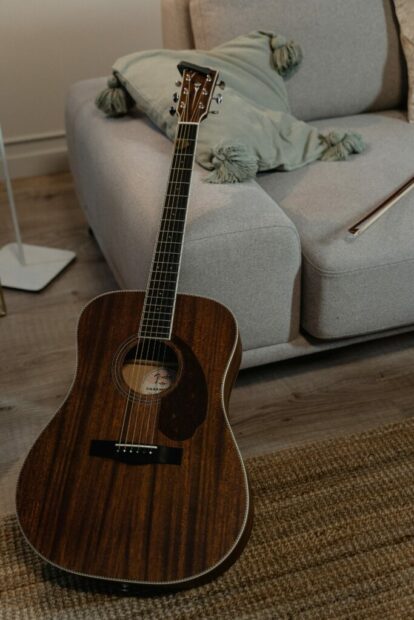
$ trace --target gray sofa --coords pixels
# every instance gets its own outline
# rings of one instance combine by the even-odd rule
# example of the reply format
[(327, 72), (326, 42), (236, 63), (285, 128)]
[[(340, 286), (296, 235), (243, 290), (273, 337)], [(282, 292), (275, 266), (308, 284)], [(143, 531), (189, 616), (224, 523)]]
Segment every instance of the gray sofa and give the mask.
[[(390, 0), (263, 0), (254, 3), (242, 0), (162, 0), (164, 44), (172, 48), (208, 48), (252, 29), (270, 29), (287, 35), (302, 45), (305, 57), (299, 72), (287, 82), (293, 114), (321, 128), (344, 128), (361, 132), (368, 150), (346, 162), (330, 163), (318, 162), (295, 172), (272, 172), (259, 175), (256, 180), (234, 185), (211, 185), (203, 182), (205, 171), (197, 165), (195, 169), (179, 290), (213, 297), (230, 307), (239, 322), (244, 351), (242, 365), (246, 367), (323, 350), (410, 329), (414, 321), (414, 191), (359, 238), (349, 238), (347, 228), (414, 174), (414, 127), (406, 119), (406, 69), (400, 46), (398, 27)], [(79, 199), (102, 250), (121, 288), (145, 288), (153, 245), (158, 228), (172, 145), (139, 111), (129, 118), (108, 120), (94, 107), (94, 99), (105, 83), (104, 77), (73, 84), (67, 100), (67, 136), (70, 160)], [(171, 76), (171, 91), (176, 76)]]

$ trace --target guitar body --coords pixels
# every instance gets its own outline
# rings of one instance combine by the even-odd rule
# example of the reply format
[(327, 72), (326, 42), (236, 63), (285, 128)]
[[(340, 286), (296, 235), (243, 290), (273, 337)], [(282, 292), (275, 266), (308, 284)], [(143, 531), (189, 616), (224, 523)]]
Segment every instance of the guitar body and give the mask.
[(39, 555), (53, 565), (81, 575), (148, 588), (180, 589), (203, 582), (226, 568), (237, 558), (248, 538), (251, 525), (251, 506), (246, 472), (226, 416), (227, 402), (240, 364), (240, 347), (236, 322), (230, 311), (215, 301), (195, 296), (177, 295), (172, 336), (169, 341), (138, 341), (136, 333), (144, 302), (144, 292), (121, 291), (98, 296), (87, 305), (80, 318), (78, 328), (78, 364), (75, 378), (64, 404), (37, 440), (24, 463), (17, 488), (17, 515), (24, 536)]

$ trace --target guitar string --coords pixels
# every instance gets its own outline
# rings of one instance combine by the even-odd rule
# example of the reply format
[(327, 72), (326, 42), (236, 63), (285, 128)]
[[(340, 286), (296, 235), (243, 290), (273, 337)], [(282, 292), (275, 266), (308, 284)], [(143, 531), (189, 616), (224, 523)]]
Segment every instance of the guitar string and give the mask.
[[(176, 163), (177, 150), (180, 138), (180, 126), (178, 123), (170, 172), (167, 184), (166, 199), (164, 205), (160, 232), (156, 244), (153, 268), (153, 272), (150, 285), (151, 291), (149, 298), (149, 306), (147, 316), (147, 325), (146, 330), (151, 333), (151, 339), (147, 341), (147, 355), (149, 360), (153, 359), (158, 362), (155, 343), (159, 336), (158, 327), (155, 323), (155, 319), (149, 319), (149, 314), (153, 314), (153, 310), (150, 308), (154, 306), (154, 300), (160, 298), (160, 292), (158, 282), (159, 278), (158, 267), (160, 254), (162, 255), (161, 247), (167, 242), (168, 236), (168, 232), (166, 224), (168, 220), (169, 201), (168, 198), (169, 189), (177, 174)], [(140, 417), (140, 428), (138, 441), (143, 441), (142, 436), (147, 436), (151, 418), (154, 398), (149, 397), (149, 407), (145, 410), (145, 415), (142, 413)], [(135, 433), (134, 431), (133, 444), (135, 441)], [(147, 326), (149, 320), (151, 325)], [(145, 443), (150, 443), (148, 439)], [(152, 347), (153, 351), (149, 351)], [(143, 356), (145, 361), (145, 354)]]
[[(171, 196), (167, 195), (165, 210), (166, 218), (164, 227), (165, 229), (165, 248), (161, 254), (163, 259), (161, 269), (156, 278), (154, 290), (156, 299), (160, 298), (160, 293), (165, 294), (171, 309), (171, 294), (166, 292), (166, 286), (171, 284), (170, 279), (164, 271), (164, 263), (169, 264), (170, 257), (175, 237), (175, 229), (176, 221), (171, 218), (174, 208), (178, 211), (178, 207), (181, 196), (175, 196), (175, 191), (171, 201)], [(177, 144), (173, 159), (173, 174), (168, 185), (167, 192), (171, 189), (172, 184), (181, 183), (182, 179), (184, 164), (183, 166), (184, 159), (182, 151), (182, 144), (188, 131), (187, 126), (180, 124), (177, 134)], [(147, 418), (146, 430), (146, 434), (149, 438), (152, 419), (157, 419), (156, 415), (159, 405), (159, 399), (154, 395)], [(161, 361), (160, 356), (160, 343), (158, 337), (154, 342), (154, 350), (153, 355), (159, 363), (161, 369), (165, 364), (167, 345), (163, 343), (164, 352)], [(151, 330), (158, 336), (161, 331), (160, 316), (156, 317), (152, 323)], [(147, 442), (154, 444), (155, 428)], [(172, 311), (169, 321), (170, 321), (170, 332), (172, 325)]]
[[(198, 133), (199, 124), (196, 125), (188, 124), (185, 132), (184, 145), (184, 151), (181, 157), (185, 160), (188, 155), (185, 150), (185, 142), (191, 140), (190, 145), (193, 145), (190, 149), (191, 164), (188, 168), (190, 173), (187, 178), (189, 182), (185, 205), (185, 211), (184, 218), (181, 223), (178, 217), (173, 222), (173, 238), (176, 231), (176, 225), (179, 224), (178, 231), (181, 236), (180, 243), (180, 254), (177, 266), (177, 271), (175, 275), (174, 306), (177, 293), (178, 285), (179, 269), (182, 258), (183, 246), (187, 212), (188, 214), (188, 206), (190, 186), (194, 162), (196, 142), (195, 138), (197, 137)], [(202, 92), (202, 87), (194, 98), (192, 117), (186, 121), (189, 123), (194, 122), (194, 117), (200, 103)], [(158, 425), (159, 413), (159, 407), (157, 407), (155, 413), (153, 421), (152, 442), (154, 442)], [(187, 171), (183, 169), (187, 167), (185, 165), (181, 167), (181, 178), (179, 182), (182, 183)], [(171, 316), (170, 331), (172, 330), (174, 316)], [(164, 349), (163, 364), (164, 363), (166, 352), (166, 348)], [(170, 255), (172, 250), (170, 249)]]
[[(171, 255), (173, 252), (175, 233), (181, 234), (181, 244), (180, 259), (182, 250), (182, 242), (184, 234), (185, 218), (182, 222), (182, 227), (181, 232), (175, 228), (180, 223), (180, 219), (176, 217), (173, 221), (173, 228), (171, 231), (171, 218), (167, 218), (167, 226), (162, 230), (154, 249), (153, 263), (156, 263), (160, 255), (167, 260), (161, 262), (164, 263), (171, 262)], [(159, 361), (160, 353), (160, 349), (159, 332), (161, 331), (160, 318), (158, 316), (158, 323), (152, 319), (148, 319), (151, 323), (150, 328), (145, 330), (152, 332), (151, 336), (145, 338), (145, 342), (140, 351), (143, 362), (147, 356), (155, 361)], [(121, 430), (120, 441), (121, 444), (128, 405), (130, 400), (131, 384), (139, 388), (134, 381), (142, 381), (142, 375), (145, 371), (144, 365), (137, 365), (137, 359), (138, 351), (142, 337), (142, 321), (140, 323), (132, 373), (129, 384), (128, 398), (126, 404), (126, 409)], [(170, 176), (167, 186), (167, 194), (168, 188), (171, 184), (181, 184), (185, 175), (183, 162), (189, 153), (177, 151), (175, 147), (172, 162)], [(147, 417), (146, 432), (147, 434), (150, 427), (151, 418), (154, 418), (152, 434), (152, 438), (154, 438), (157, 426), (158, 415), (155, 415), (152, 411), (152, 401), (154, 401), (156, 414), (158, 413), (158, 399), (150, 399), (150, 407), (146, 416), (141, 416), (141, 423), (140, 436), (142, 436), (143, 424), (144, 417)], [(152, 293), (156, 292), (156, 298), (160, 298), (158, 294), (165, 287), (165, 283), (169, 284), (168, 277), (165, 281), (163, 273), (156, 275), (151, 269), (149, 280), (149, 285), (154, 284), (157, 286), (152, 286)], [(198, 132), (198, 125), (184, 125), (184, 135), (181, 130), (182, 124), (177, 127), (176, 142), (181, 146), (178, 141), (185, 142), (192, 133), (192, 128), (196, 127), (196, 132), (194, 137), (196, 137)], [(180, 210), (179, 202), (182, 197), (178, 194), (177, 205), (171, 204), (170, 196), (167, 196), (165, 208), (165, 214), (170, 215), (167, 211), (173, 211), (174, 207)], [(128, 424), (126, 431), (124, 443), (128, 444), (129, 430), (132, 417), (134, 403), (132, 402), (129, 408)], [(147, 304), (148, 298), (150, 302), (149, 306), (154, 305), (150, 295), (148, 296), (149, 288), (147, 286), (147, 293), (143, 308), (144, 310)], [(132, 440), (133, 445), (135, 441), (135, 434), (138, 416), (135, 417)], [(177, 266), (177, 273), (176, 273), (174, 297), (176, 294), (179, 264), (181, 264), (179, 259)], [(165, 358), (167, 350), (167, 346), (163, 343), (163, 358), (161, 364), (165, 364)], [(193, 166), (195, 151), (195, 143), (191, 155), (191, 171)], [(170, 235), (170, 241), (164, 239), (165, 235), (168, 235), (172, 232), (172, 240)], [(172, 327), (173, 315), (170, 318), (170, 332)], [(160, 243), (166, 246), (165, 250), (161, 250)], [(136, 366), (140, 366), (137, 374), (136, 370)], [(176, 178), (181, 172), (181, 179)], [(176, 164), (176, 159), (178, 159), (178, 171)], [(141, 317), (145, 318), (145, 312)], [(188, 193), (186, 199), (188, 204)], [(150, 275), (154, 275), (153, 280)]]
[[(160, 233), (156, 242), (153, 260), (144, 308), (150, 312), (150, 308), (153, 303), (154, 296), (158, 297), (162, 287), (160, 285), (163, 279), (162, 274), (157, 274), (156, 266), (159, 261), (156, 256), (160, 254), (160, 244), (168, 244), (169, 226), (169, 218), (163, 218)], [(142, 338), (142, 331), (150, 333), (145, 339), (141, 351), (141, 356), (143, 361), (153, 359), (157, 362), (157, 349), (160, 345), (158, 339), (160, 332), (160, 324), (151, 325), (151, 327), (146, 327), (142, 324), (148, 314), (147, 312), (143, 312), (139, 333)], [(135, 415), (135, 424), (139, 416), (140, 419), (138, 441), (142, 441), (145, 425), (148, 434), (149, 425), (157, 399), (151, 397), (150, 393), (148, 400), (149, 407), (145, 409), (141, 407), (141, 416)], [(167, 195), (171, 182), (175, 182), (180, 170), (180, 166), (176, 167), (176, 160), (177, 146), (182, 138), (181, 125), (178, 125), (177, 130), (175, 144), (169, 177), (167, 184)], [(163, 211), (163, 215), (169, 215), (168, 211), (172, 209), (167, 196)], [(134, 403), (132, 403), (130, 409), (130, 420), (134, 411)], [(135, 444), (135, 425), (131, 443)], [(142, 368), (141, 379), (145, 372), (145, 366), (143, 363)], [(127, 437), (129, 434), (129, 427), (127, 430)]]
[[(174, 300), (177, 294), (179, 265), (182, 257), (184, 233), (186, 214), (188, 206), (188, 196), (189, 184), (186, 196), (179, 195), (185, 178), (191, 179), (191, 170), (189, 175), (186, 174), (188, 165), (188, 155), (191, 155), (191, 162), (193, 162), (193, 152), (188, 153), (185, 142), (192, 139), (192, 125), (187, 125), (180, 145), (179, 164), (178, 162), (180, 177), (177, 181), (180, 187), (177, 203), (175, 207), (177, 211), (176, 217), (172, 219), (172, 240), (167, 246), (165, 256), (165, 263), (172, 263), (176, 271), (173, 273), (175, 285), (173, 304), (174, 309)], [(153, 416), (151, 438), (151, 442), (154, 443), (158, 425), (160, 403)], [(171, 260), (172, 253), (175, 246), (174, 241), (177, 237), (177, 232), (180, 237), (180, 254), (175, 261)], [(183, 207), (181, 207), (181, 198), (185, 198), (184, 217), (182, 220), (179, 216)], [(165, 365), (165, 359), (167, 352), (166, 346), (163, 353), (162, 367)], [(170, 330), (172, 332), (174, 316), (172, 311), (171, 314)], [(174, 205), (172, 205), (171, 211), (174, 212)], [(176, 380), (176, 376), (172, 379)]]
[[(163, 207), (163, 212), (160, 231), (156, 239), (153, 256), (140, 323), (138, 331), (136, 357), (135, 355), (134, 366), (132, 376), (141, 383), (146, 371), (144, 362), (136, 374), (138, 348), (143, 340), (140, 350), (140, 355), (142, 362), (150, 361), (150, 352), (151, 346), (153, 347), (154, 334), (148, 332), (154, 332), (156, 329), (145, 327), (143, 324), (147, 315), (147, 306), (151, 307), (157, 281), (156, 269), (157, 263), (157, 252), (159, 252), (160, 244), (164, 242), (168, 233), (166, 229), (163, 225), (164, 221), (164, 216), (167, 210), (168, 195)], [(137, 422), (139, 417), (139, 427), (138, 442), (142, 444), (145, 421), (149, 419), (151, 415), (152, 403), (151, 395), (149, 395), (148, 402), (149, 407), (144, 406), (140, 408), (140, 416), (135, 410), (135, 421), (133, 433), (130, 443), (135, 444), (135, 431)], [(167, 195), (171, 180), (175, 176), (174, 163), (180, 129), (180, 124), (177, 127), (170, 170), (167, 182)], [(129, 422), (132, 420), (134, 412), (134, 402), (132, 401), (129, 408)], [(128, 442), (129, 430), (129, 423), (128, 424), (126, 439), (126, 443)], [(142, 338), (143, 332), (148, 334)], [(135, 381), (130, 381), (133, 385)]]
[[(145, 351), (145, 344), (148, 348), (148, 343), (145, 337), (141, 347), (140, 346), (142, 338), (142, 323), (152, 277), (153, 273), (153, 266), (155, 262), (158, 242), (156, 238), (153, 253), (144, 300), (142, 313), (137, 332), (137, 340), (131, 375), (128, 382), (128, 394), (126, 400), (119, 442), (121, 444), (128, 444), (129, 430), (133, 412), (133, 400), (131, 397), (132, 386), (139, 377), (136, 376), (136, 370), (138, 358), (138, 350), (140, 349), (141, 358), (144, 359)], [(169, 176), (170, 177), (174, 156), (171, 163)], [(175, 152), (176, 138), (174, 142), (173, 153)], [(128, 418), (128, 424), (125, 423)], [(176, 132), (178, 132), (179, 125)], [(168, 180), (167, 182), (167, 189), (168, 187)]]
[[(185, 139), (188, 140), (188, 136), (191, 136), (192, 149), (190, 150), (191, 164), (189, 167), (190, 172), (188, 186), (188, 192), (186, 198), (185, 215), (184, 220), (182, 223), (179, 261), (178, 262), (175, 283), (175, 295), (177, 294), (177, 290), (180, 264), (181, 264), (185, 231), (186, 219), (188, 211), (188, 205), (190, 189), (190, 183), (192, 175), (199, 127), (199, 122), (195, 125), (193, 124), (195, 115), (200, 105), (200, 100), (205, 86), (205, 82), (203, 87), (196, 91), (195, 100), (193, 104), (193, 112), (191, 117), (186, 121), (192, 124), (188, 124), (188, 131)], [(158, 424), (159, 409), (157, 409), (153, 425), (152, 442), (155, 435)], [(164, 357), (165, 359), (166, 349), (164, 349)], [(174, 299), (174, 307), (175, 305), (175, 297)], [(171, 322), (171, 330), (172, 328), (172, 320)], [(184, 156), (188, 155), (186, 152)], [(183, 173), (182, 178), (185, 176)], [(194, 129), (194, 134), (192, 133)]]
[[(174, 241), (177, 237), (177, 232), (180, 237), (180, 257), (182, 252), (185, 221), (178, 217), (181, 211), (180, 203), (183, 196), (181, 195), (179, 190), (176, 201), (174, 196), (171, 204), (168, 209), (173, 213), (176, 208), (176, 216), (170, 219), (168, 223), (171, 238), (166, 248), (165, 255), (165, 262), (169, 264), (172, 263), (171, 257), (174, 245)], [(182, 187), (183, 180), (186, 176), (186, 162), (188, 154), (186, 151), (186, 143), (189, 139), (192, 133), (192, 125), (184, 125), (184, 130), (179, 144), (178, 167), (177, 178), (176, 183)], [(151, 443), (154, 443), (158, 424), (159, 416), (160, 403), (156, 402), (155, 410), (152, 414), (152, 420), (148, 419), (152, 422)], [(172, 297), (172, 305), (170, 321), (170, 334), (171, 336), (174, 316), (173, 317), (174, 301), (177, 294), (178, 280), (178, 267), (177, 272), (173, 274), (174, 286), (174, 293)], [(161, 366), (165, 365), (165, 359), (167, 352), (167, 347), (165, 344), (162, 358)], [(168, 278), (166, 283), (171, 283)], [(184, 199), (188, 200), (188, 196)], [(187, 104), (190, 105), (190, 100)]]
[[(172, 249), (168, 249), (174, 241), (176, 232), (178, 232), (175, 228), (178, 218), (173, 219), (170, 216), (174, 208), (178, 209), (179, 200), (181, 196), (176, 197), (174, 191), (173, 200), (167, 195), (165, 211), (167, 216), (165, 230), (166, 238), (165, 245), (167, 246), (164, 252), (165, 259), (164, 263), (168, 262), (168, 254), (171, 254)], [(181, 182), (184, 172), (182, 163), (185, 155), (182, 151), (182, 144), (188, 137), (190, 130), (190, 126), (179, 124), (177, 135), (177, 146), (173, 161), (173, 183)], [(158, 417), (157, 413), (159, 408), (159, 399), (154, 397), (150, 405), (150, 409), (147, 415), (146, 433), (149, 435), (149, 431), (151, 427), (151, 419), (153, 419), (153, 429), (151, 442), (153, 443)], [(163, 269), (155, 278), (155, 292), (157, 299), (161, 290), (166, 288), (166, 284), (171, 284), (167, 278), (164, 279)], [(165, 359), (167, 348), (166, 344), (163, 345), (163, 360), (158, 360), (159, 356), (160, 343), (158, 338), (155, 338), (153, 347), (154, 349), (153, 354), (156, 359), (161, 362), (161, 365), (165, 364)], [(154, 324), (150, 327), (157, 337), (160, 331), (160, 319), (158, 316), (158, 324), (154, 318)], [(171, 330), (173, 317), (171, 312), (170, 323), (170, 332)], [(167, 189), (167, 194), (171, 184), (169, 183)], [(181, 173), (181, 180), (177, 179)], [(174, 291), (173, 300), (175, 296), (176, 291)], [(168, 241), (169, 235), (172, 240)], [(178, 163), (174, 160), (178, 159)], [(188, 98), (187, 103), (189, 104)]]

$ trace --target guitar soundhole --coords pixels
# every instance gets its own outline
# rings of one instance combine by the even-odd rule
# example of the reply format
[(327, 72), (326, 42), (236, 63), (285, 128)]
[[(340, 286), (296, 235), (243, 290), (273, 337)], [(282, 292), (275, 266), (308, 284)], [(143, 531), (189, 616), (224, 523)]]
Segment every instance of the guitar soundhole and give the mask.
[(163, 341), (145, 339), (141, 341), (127, 344), (122, 347), (117, 357), (116, 380), (119, 388), (131, 398), (145, 398), (161, 395), (172, 389), (177, 383), (180, 365), (176, 351)]

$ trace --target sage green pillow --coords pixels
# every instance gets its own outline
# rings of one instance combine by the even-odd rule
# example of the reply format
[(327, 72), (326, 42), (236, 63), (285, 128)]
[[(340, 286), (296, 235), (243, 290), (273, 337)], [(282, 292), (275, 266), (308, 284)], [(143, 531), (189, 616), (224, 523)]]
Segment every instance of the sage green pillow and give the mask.
[(202, 166), (212, 171), (206, 180), (213, 182), (235, 182), (250, 178), (260, 171), (276, 169), (292, 170), (319, 159), (339, 160), (363, 150), (362, 139), (356, 134), (333, 133), (323, 136), (313, 127), (291, 116), (284, 79), (298, 69), (302, 56), (299, 46), (279, 35), (258, 31), (246, 35), (240, 36), (209, 51), (186, 50), (182, 51), (152, 50), (130, 54), (117, 60), (113, 66), (113, 77), (108, 80), (108, 88), (97, 97), (96, 104), (109, 116), (124, 115), (135, 103), (170, 139), (174, 138), (178, 118), (169, 114), (174, 81), (179, 77), (177, 65), (181, 60), (216, 69), (226, 84), (222, 105), (216, 106), (213, 102), (212, 109), (217, 108), (219, 115), (210, 115), (201, 123), (196, 158)]

